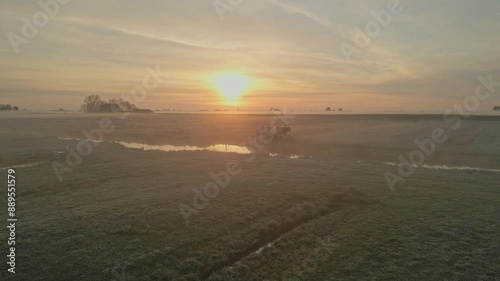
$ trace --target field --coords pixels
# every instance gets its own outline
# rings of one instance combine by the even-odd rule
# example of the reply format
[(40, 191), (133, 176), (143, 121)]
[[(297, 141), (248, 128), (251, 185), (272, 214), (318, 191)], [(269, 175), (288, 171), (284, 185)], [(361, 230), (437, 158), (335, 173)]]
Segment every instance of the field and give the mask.
[[(15, 275), (9, 274), (3, 265), (0, 275), (2, 280), (340, 280), (499, 280), (500, 269), (500, 117), (472, 117), (464, 121), (456, 131), (438, 115), (301, 115), (287, 119), (292, 130), (290, 135), (276, 143), (260, 144), (254, 155), (208, 151), (186, 151), (174, 152), (128, 148), (115, 142), (161, 145), (208, 147), (216, 144), (250, 146), (249, 137), (254, 136), (257, 128), (270, 125), (273, 115), (190, 114), (135, 114), (122, 119), (114, 114), (40, 114), (19, 112), (0, 114), (0, 168), (17, 167), (17, 263)], [(59, 182), (53, 167), (52, 153), (76, 146), (85, 137), (82, 131), (97, 129), (104, 118), (110, 118), (115, 129), (104, 136), (71, 172), (65, 172)], [(418, 148), (414, 141), (430, 138), (435, 128), (443, 128), (448, 139), (412, 174), (392, 192), (384, 175), (388, 170), (398, 175), (399, 154), (407, 159)], [(222, 175), (228, 170), (228, 163), (239, 163), (227, 185), (200, 199), (196, 194), (214, 180), (211, 173)], [(5, 223), (7, 217), (6, 192), (2, 192), (0, 219)], [(7, 242), (2, 239), (0, 253), (5, 257), (8, 253)], [(9, 235), (3, 226), (2, 237)], [(6, 169), (0, 172), (6, 178)]]

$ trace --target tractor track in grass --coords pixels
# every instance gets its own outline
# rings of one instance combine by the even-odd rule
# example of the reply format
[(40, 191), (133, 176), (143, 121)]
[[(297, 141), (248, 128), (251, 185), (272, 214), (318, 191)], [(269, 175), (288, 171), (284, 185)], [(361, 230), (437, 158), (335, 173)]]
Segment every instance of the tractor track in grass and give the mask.
[(303, 218), (289, 225), (284, 226), (279, 232), (270, 233), (257, 244), (252, 245), (240, 252), (230, 257), (225, 261), (207, 270), (203, 271), (200, 275), (200, 280), (208, 280), (213, 276), (219, 273), (225, 268), (233, 266), (262, 249), (267, 247), (268, 245), (278, 241), (296, 229), (310, 222), (340, 211), (343, 209), (341, 205), (345, 204), (347, 202), (344, 198), (354, 195), (356, 200), (350, 202), (362, 207), (366, 207), (373, 203), (360, 198), (365, 195), (357, 191), (350, 190), (345, 193), (340, 195), (340, 201), (329, 204), (326, 209), (321, 209), (312, 216)]

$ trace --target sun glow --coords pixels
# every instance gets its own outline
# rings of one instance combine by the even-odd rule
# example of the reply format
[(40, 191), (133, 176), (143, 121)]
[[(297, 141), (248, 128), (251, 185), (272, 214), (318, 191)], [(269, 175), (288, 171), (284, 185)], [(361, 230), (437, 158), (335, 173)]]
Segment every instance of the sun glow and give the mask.
[(238, 104), (239, 97), (245, 93), (250, 90), (250, 89), (254, 83), (252, 79), (246, 76), (236, 72), (229, 72), (216, 75), (212, 80), (219, 94), (225, 98), (225, 102), (230, 105), (234, 105)]

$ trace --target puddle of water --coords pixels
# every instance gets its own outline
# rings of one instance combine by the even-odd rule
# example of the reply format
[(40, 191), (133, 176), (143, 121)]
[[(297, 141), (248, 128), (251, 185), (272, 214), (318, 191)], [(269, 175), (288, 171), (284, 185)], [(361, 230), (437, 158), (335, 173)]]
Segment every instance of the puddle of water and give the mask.
[[(288, 158), (293, 160), (294, 159), (298, 159), (307, 158), (312, 159), (312, 156), (307, 157), (300, 155), (292, 155), (290, 156), (285, 156)], [(278, 157), (281, 156), (277, 153), (269, 153), (269, 156), (272, 157)]]
[(246, 147), (244, 147), (233, 145), (227, 145), (219, 144), (221, 145), (217, 145), (209, 146), (208, 149), (209, 151), (226, 152), (230, 153), (247, 154), (252, 154), (252, 151)]
[(222, 144), (214, 145), (206, 147), (188, 146), (159, 145), (149, 145), (137, 143), (117, 142), (116, 143), (128, 148), (146, 150), (152, 150), (172, 152), (193, 151), (209, 151), (227, 153), (248, 154), (252, 154), (252, 151), (245, 147), (238, 146), (234, 145), (228, 145)]
[(270, 248), (274, 245), (271, 243), (269, 243), (267, 244), (256, 251), (255, 254), (257, 254), (257, 255), (262, 253), (262, 251), (268, 248)]
[[(209, 151), (226, 153), (249, 154), (254, 153), (246, 147), (239, 146), (233, 145), (219, 144), (206, 147), (190, 146), (159, 145), (150, 145), (139, 143), (108, 141), (109, 142), (118, 144), (131, 149), (151, 150), (171, 152), (201, 151)], [(61, 140), (68, 140), (79, 141), (82, 139), (76, 138), (57, 137)], [(94, 141), (97, 142), (102, 142), (100, 141)]]
[[(201, 151), (209, 151), (225, 153), (248, 154), (254, 154), (249, 148), (240, 146), (233, 145), (219, 144), (205, 147), (193, 146), (156, 145), (150, 145), (139, 143), (123, 142), (109, 141), (109, 142), (118, 144), (123, 146), (127, 148), (144, 150), (147, 151), (151, 150), (171, 152)], [(299, 155), (293, 155), (289, 156), (284, 156), (290, 159), (300, 159), (306, 157)], [(57, 139), (64, 140), (76, 140), (78, 141), (82, 139), (76, 138), (66, 138), (60, 137)], [(269, 153), (269, 156), (274, 157), (278, 157), (281, 156), (277, 153)]]
[[(419, 167), (422, 167), (421, 168), (437, 170), (462, 170), (479, 171), (483, 171), (496, 173), (500, 173), (500, 169), (494, 169), (480, 168), (465, 166), (452, 167), (445, 165), (429, 165), (425, 164)], [(391, 162), (387, 163), (385, 163), (386, 165), (395, 166), (399, 166), (399, 164)], [(414, 168), (418, 168), (418, 166), (414, 165), (412, 165)]]
[[(56, 137), (60, 140), (64, 140), (77, 141), (79, 141), (83, 139), (77, 138), (61, 137)], [(102, 141), (98, 140), (86, 140), (93, 143), (102, 143)]]
[(14, 165), (9, 167), (0, 167), (0, 170), (16, 169), (21, 168), (28, 168), (38, 166), (43, 164), (47, 162), (38, 162), (36, 163), (31, 163), (18, 165)]

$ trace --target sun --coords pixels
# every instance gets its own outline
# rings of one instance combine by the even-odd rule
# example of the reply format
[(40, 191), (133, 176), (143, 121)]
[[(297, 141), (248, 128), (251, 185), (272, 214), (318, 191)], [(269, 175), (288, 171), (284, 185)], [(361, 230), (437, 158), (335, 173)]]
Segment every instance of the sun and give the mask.
[(236, 72), (228, 72), (215, 75), (213, 79), (213, 83), (220, 95), (221, 95), (225, 98), (225, 102), (230, 105), (234, 105), (238, 104), (239, 97), (248, 91), (249, 91), (253, 83), (252, 79), (240, 73)]

